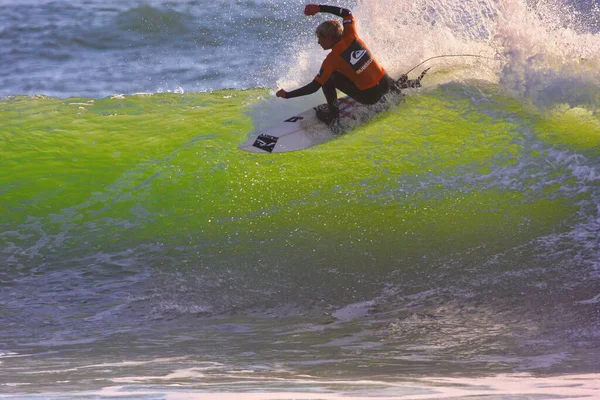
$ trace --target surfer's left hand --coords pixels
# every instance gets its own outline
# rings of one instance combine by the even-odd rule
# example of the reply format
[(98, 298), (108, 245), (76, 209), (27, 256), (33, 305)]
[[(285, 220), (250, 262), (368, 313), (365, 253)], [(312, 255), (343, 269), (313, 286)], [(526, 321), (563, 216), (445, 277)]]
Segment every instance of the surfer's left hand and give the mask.
[(282, 98), (287, 98), (287, 93), (284, 89), (280, 89), (280, 90), (276, 92), (276, 96)]
[(310, 16), (312, 16), (320, 12), (320, 6), (316, 4), (308, 4), (307, 6), (306, 4), (304, 11), (305, 15)]

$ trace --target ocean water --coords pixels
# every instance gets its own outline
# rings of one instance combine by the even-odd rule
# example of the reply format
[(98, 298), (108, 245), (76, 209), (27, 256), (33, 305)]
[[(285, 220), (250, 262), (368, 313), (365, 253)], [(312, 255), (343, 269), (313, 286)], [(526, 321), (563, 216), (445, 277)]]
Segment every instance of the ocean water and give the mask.
[(303, 17), (303, 1), (102, 1), (1, 0), (0, 5), (0, 379), (0, 399), (503, 399), (600, 398), (600, 7), (597, 0), (377, 0), (336, 3), (353, 9), (361, 35), (392, 76), (432, 67), (421, 88), (407, 93), (403, 102), (339, 139), (303, 151), (274, 155), (247, 154), (236, 147), (255, 131), (323, 101), (322, 93), (291, 100), (275, 99), (276, 88), (293, 89), (312, 80), (325, 54), (317, 45), (312, 31), (327, 16)]

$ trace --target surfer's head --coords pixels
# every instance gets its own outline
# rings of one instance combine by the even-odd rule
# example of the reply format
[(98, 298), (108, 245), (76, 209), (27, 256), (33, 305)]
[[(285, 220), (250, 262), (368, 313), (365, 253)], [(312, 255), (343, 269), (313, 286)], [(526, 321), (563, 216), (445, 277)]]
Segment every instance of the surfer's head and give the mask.
[(318, 38), (318, 43), (325, 49), (331, 49), (335, 43), (337, 43), (341, 38), (343, 34), (343, 29), (341, 25), (338, 21), (333, 20), (329, 20), (320, 24), (317, 28), (315, 32)]

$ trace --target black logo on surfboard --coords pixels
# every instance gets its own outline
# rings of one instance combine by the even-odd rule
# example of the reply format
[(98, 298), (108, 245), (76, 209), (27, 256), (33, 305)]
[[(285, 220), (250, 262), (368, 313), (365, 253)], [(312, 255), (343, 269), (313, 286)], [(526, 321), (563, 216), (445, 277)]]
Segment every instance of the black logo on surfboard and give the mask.
[(266, 151), (270, 153), (273, 151), (278, 139), (277, 137), (269, 135), (262, 134), (257, 137), (257, 138), (253, 144), (253, 146)]

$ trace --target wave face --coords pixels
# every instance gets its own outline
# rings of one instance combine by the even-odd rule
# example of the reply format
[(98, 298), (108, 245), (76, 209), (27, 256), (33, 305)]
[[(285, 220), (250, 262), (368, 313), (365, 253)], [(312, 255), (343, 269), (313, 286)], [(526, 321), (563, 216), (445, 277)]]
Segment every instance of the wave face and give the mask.
[[(301, 6), (290, 3), (284, 12), (268, 1), (201, 5), (197, 2), (130, 4), (88, 1), (86, 5), (38, 0), (27, 15), (22, 8), (1, 6), (0, 18), (14, 24), (0, 32), (1, 51), (13, 60), (0, 75), (7, 88), (0, 101), (0, 357), (4, 390), (11, 394), (60, 393), (73, 390), (110, 397), (115, 383), (134, 391), (180, 387), (198, 390), (266, 391), (260, 382), (306, 384), (309, 374), (325, 393), (334, 379), (394, 381), (402, 377), (469, 377), (524, 373), (541, 375), (598, 373), (600, 318), (600, 89), (597, 3), (583, 1), (562, 7), (560, 1), (380, 1), (351, 4), (366, 42), (394, 75), (435, 56), (414, 71), (433, 66), (418, 93), (408, 93), (405, 101), (341, 138), (304, 151), (264, 156), (239, 151), (236, 146), (253, 132), (324, 100), (320, 94), (284, 102), (258, 86), (263, 82), (290, 89), (313, 78), (323, 54), (316, 51), (312, 31), (317, 20), (294, 19)], [(200, 77), (191, 57), (205, 58), (215, 77)], [(292, 39), (273, 34), (264, 39), (259, 32), (280, 32), (283, 27), (299, 34)], [(233, 82), (241, 76), (238, 89), (197, 92)], [(46, 38), (47, 53), (33, 52), (28, 45)], [(110, 97), (107, 93), (155, 93)], [(399, 394), (397, 385), (378, 395)], [(35, 28), (27, 18), (47, 21)]]

